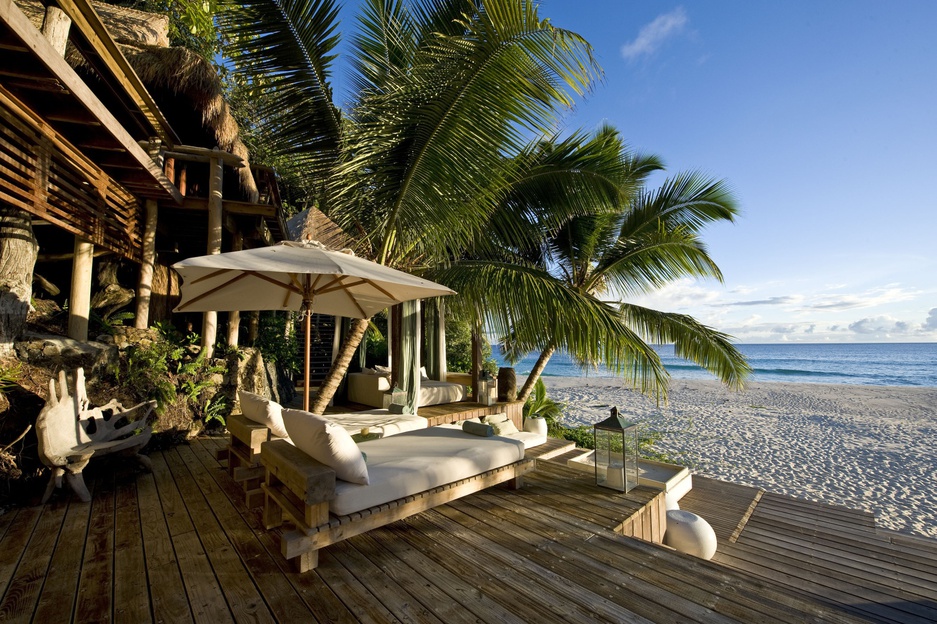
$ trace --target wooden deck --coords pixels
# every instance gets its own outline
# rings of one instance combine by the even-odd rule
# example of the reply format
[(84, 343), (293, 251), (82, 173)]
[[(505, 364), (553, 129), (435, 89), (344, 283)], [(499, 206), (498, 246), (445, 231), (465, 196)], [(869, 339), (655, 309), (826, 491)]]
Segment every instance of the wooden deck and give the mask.
[(48, 506), (18, 509), (0, 517), (0, 619), (47, 624), (62, 622), (490, 622), (857, 621), (849, 615), (764, 580), (614, 533), (639, 509), (660, 494), (642, 487), (625, 496), (596, 488), (585, 476), (544, 460), (519, 491), (493, 488), (326, 548), (314, 573), (292, 574), (279, 553), (277, 535), (261, 528), (259, 511), (244, 508), (242, 491), (215, 458), (225, 439), (207, 438), (152, 454), (153, 474), (134, 474), (128, 464), (107, 460), (86, 474), (94, 495), (91, 504), (78, 503), (66, 493), (57, 493)]
[(694, 488), (681, 502), (681, 508), (699, 514), (712, 524), (719, 540), (717, 554), (712, 561), (758, 578), (766, 579), (868, 621), (909, 623), (937, 621), (937, 540), (914, 537), (877, 528), (873, 514), (843, 507), (811, 502), (694, 476)]

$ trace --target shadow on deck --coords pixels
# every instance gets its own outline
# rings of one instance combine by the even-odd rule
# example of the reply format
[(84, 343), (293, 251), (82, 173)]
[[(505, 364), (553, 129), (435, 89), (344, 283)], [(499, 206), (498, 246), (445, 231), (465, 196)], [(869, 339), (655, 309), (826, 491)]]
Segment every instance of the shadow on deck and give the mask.
[(259, 511), (244, 508), (242, 488), (230, 478), (215, 454), (227, 444), (223, 438), (202, 438), (185, 445), (151, 453), (153, 474), (132, 474), (124, 464), (107, 464), (88, 474), (94, 500), (85, 505), (60, 492), (48, 506), (18, 509), (0, 517), (0, 619), (43, 622), (243, 622), (492, 622), (857, 621), (846, 612), (785, 587), (770, 575), (756, 575), (688, 557), (649, 543), (617, 534), (638, 509), (661, 496), (648, 488), (638, 488), (627, 495), (597, 489), (587, 476), (543, 460), (519, 491), (492, 488), (323, 549), (318, 569), (302, 575), (291, 572), (280, 555), (277, 534), (262, 529)]

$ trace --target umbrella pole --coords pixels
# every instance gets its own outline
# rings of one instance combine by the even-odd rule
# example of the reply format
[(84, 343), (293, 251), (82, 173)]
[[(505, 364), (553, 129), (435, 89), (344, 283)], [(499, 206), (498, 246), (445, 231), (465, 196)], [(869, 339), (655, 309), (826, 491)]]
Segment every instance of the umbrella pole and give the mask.
[(303, 410), (308, 412), (310, 407), (310, 360), (311, 338), (311, 301), (304, 299), (303, 306), (304, 344), (304, 376), (303, 399)]

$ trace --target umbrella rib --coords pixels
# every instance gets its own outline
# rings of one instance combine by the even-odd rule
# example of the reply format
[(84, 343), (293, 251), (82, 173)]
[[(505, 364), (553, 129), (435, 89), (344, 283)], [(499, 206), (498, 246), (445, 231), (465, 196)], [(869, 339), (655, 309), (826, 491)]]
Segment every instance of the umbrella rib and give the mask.
[[(193, 298), (184, 304), (179, 305), (178, 309), (182, 310), (224, 288), (249, 276), (249, 273), (242, 273), (228, 281), (209, 290)], [(216, 276), (225, 272), (226, 271), (220, 271), (212, 274), (211, 276)], [(195, 283), (199, 280), (196, 280), (191, 283)], [(210, 276), (205, 276), (204, 279)]]

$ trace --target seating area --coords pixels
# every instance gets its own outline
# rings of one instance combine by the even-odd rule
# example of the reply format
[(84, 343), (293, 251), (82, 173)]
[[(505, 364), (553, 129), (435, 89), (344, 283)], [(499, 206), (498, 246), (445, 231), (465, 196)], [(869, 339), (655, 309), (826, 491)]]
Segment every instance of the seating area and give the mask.
[[(348, 374), (348, 399), (352, 402), (377, 408), (384, 408), (387, 394), (392, 390), (389, 370), (368, 370), (368, 372), (352, 373)], [(457, 402), (465, 400), (468, 395), (466, 386), (460, 383), (422, 379), (420, 385), (419, 407), (430, 406)]]

